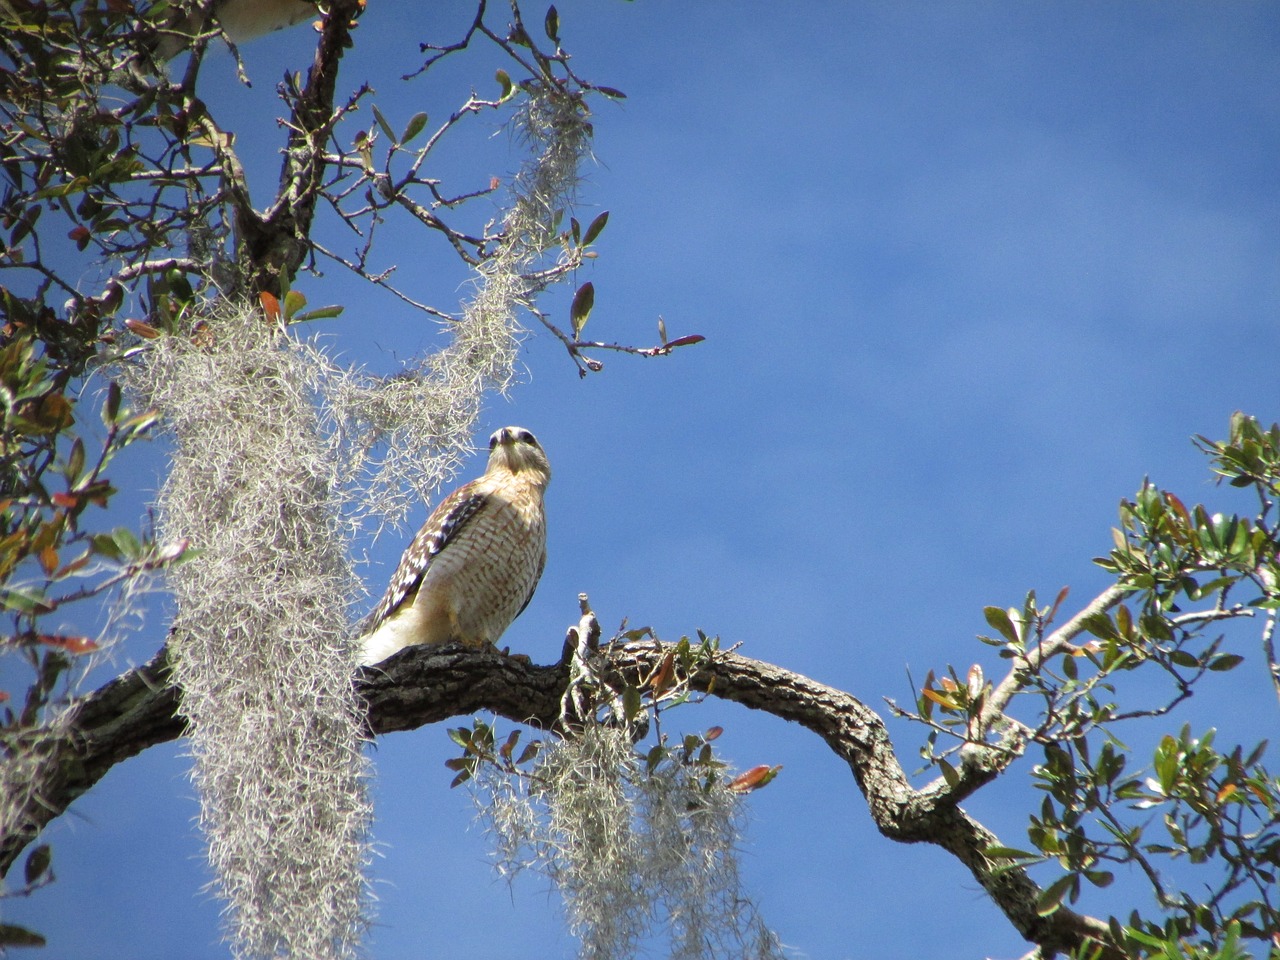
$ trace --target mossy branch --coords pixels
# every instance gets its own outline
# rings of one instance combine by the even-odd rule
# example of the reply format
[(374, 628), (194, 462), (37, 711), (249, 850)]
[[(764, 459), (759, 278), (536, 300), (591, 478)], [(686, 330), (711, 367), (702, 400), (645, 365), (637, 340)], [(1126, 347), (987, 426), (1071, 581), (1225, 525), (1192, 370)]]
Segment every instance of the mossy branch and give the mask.
[[(982, 853), (999, 839), (956, 805), (910, 785), (879, 714), (852, 695), (774, 665), (729, 652), (718, 652), (690, 684), (697, 690), (797, 723), (821, 737), (850, 767), (876, 825), (885, 837), (907, 843), (931, 842), (959, 858), (1023, 937), (1039, 945), (1045, 957), (1107, 936), (1106, 923), (1062, 907), (1045, 917), (1035, 911), (1040, 888), (1022, 869), (995, 864)], [(539, 665), (494, 651), (415, 647), (407, 649), (382, 666), (364, 669), (356, 678), (357, 690), (368, 706), (368, 729), (375, 735), (411, 729), (487, 710), (512, 721), (554, 731), (561, 718), (563, 693), (570, 679), (569, 662)], [(169, 680), (167, 649), (150, 662), (121, 676), (79, 701), (71, 724), (72, 736), (60, 746), (55, 771), (30, 815), (31, 830), (0, 840), (0, 869), (7, 871), (27, 842), (116, 764), (156, 744), (182, 737), (185, 727), (175, 711), (179, 699)], [(653, 640), (604, 647), (607, 668), (636, 682), (654, 672), (674, 646)]]

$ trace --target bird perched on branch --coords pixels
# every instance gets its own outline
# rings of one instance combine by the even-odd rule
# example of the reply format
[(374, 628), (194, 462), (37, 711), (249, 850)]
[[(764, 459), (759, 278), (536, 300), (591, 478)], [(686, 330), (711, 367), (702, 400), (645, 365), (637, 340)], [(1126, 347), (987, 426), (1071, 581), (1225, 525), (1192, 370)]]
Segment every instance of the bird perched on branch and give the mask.
[(494, 644), (530, 601), (546, 561), (544, 494), (551, 475), (547, 457), (533, 434), (521, 427), (505, 427), (492, 434), (486, 472), (442, 499), (406, 551), (383, 598), (361, 627), (360, 665), (377, 664), (408, 645), (458, 642), (474, 648)]

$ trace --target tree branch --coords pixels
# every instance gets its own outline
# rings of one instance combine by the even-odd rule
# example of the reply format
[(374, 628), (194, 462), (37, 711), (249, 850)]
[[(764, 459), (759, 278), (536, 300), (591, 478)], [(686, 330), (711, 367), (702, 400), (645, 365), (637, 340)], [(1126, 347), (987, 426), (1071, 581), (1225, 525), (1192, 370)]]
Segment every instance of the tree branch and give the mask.
[(1008, 674), (992, 692), (979, 720), (979, 730), (986, 731), (997, 717), (1006, 711), (1012, 699), (1025, 685), (1022, 679), (1023, 674), (1037, 671), (1046, 662), (1056, 656), (1085, 630), (1085, 620), (1114, 606), (1127, 595), (1132, 592), (1132, 588), (1117, 584), (1107, 588), (1073, 617), (1039, 644), (1029, 649), (1024, 657), (1015, 658)]
[(278, 195), (266, 215), (259, 215), (245, 203), (236, 203), (237, 224), (253, 265), (252, 291), (265, 290), (279, 294), (281, 275), (291, 278), (305, 258), (312, 221), (323, 186), (327, 155), (323, 146), (341, 112), (333, 109), (338, 69), (345, 49), (351, 45), (350, 24), (360, 8), (357, 0), (336, 0), (325, 15), (319, 44), (303, 90), (292, 90), (292, 114), (288, 126), (290, 132), (282, 166)]
[[(879, 715), (853, 696), (778, 667), (729, 652), (720, 652), (690, 681), (692, 688), (797, 723), (818, 735), (849, 766), (881, 834), (903, 843), (933, 842), (960, 859), (1023, 936), (1042, 947), (1045, 957), (1107, 935), (1106, 923), (1062, 907), (1048, 916), (1039, 916), (1035, 908), (1040, 889), (1021, 868), (988, 860), (984, 851), (999, 839), (945, 796), (911, 787)], [(379, 667), (364, 669), (357, 678), (358, 689), (368, 707), (369, 729), (374, 735), (409, 730), (457, 716), (489, 711), (516, 722), (551, 730), (561, 722), (561, 697), (570, 679), (568, 662), (540, 666), (496, 651), (411, 647)], [(22, 829), (0, 839), (0, 871), (7, 872), (24, 847), (114, 766), (152, 746), (184, 735), (185, 723), (178, 712), (179, 694), (170, 684), (167, 647), (148, 663), (117, 678), (72, 705), (70, 735), (51, 748), (43, 784), (33, 794)], [(610, 645), (602, 650), (605, 668), (631, 684), (652, 673), (672, 646), (654, 641)]]

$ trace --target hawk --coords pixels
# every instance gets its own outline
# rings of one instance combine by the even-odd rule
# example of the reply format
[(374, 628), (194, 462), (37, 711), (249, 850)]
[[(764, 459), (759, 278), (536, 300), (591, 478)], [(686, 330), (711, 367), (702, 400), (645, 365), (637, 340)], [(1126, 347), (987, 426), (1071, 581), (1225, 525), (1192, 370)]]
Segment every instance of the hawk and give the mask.
[(496, 431), (490, 439), (486, 473), (454, 491), (440, 502), (405, 552), (381, 601), (361, 626), (360, 665), (377, 664), (408, 645), (458, 642), (474, 648), (494, 644), (530, 601), (546, 562), (544, 494), (551, 475), (548, 460), (536, 438), (527, 429), (511, 426)]

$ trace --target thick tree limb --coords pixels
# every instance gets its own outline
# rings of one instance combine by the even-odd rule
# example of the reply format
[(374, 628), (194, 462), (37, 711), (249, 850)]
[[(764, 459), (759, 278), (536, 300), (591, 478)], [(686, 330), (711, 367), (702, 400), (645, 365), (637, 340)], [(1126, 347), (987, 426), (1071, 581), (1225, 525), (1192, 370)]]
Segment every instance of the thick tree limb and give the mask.
[[(772, 665), (722, 651), (690, 682), (693, 688), (796, 723), (820, 736), (837, 755), (847, 762), (881, 834), (904, 843), (933, 842), (960, 859), (1022, 935), (1039, 946), (1045, 957), (1106, 935), (1106, 924), (1063, 907), (1045, 918), (1034, 910), (1040, 888), (1019, 867), (998, 869), (982, 852), (999, 839), (944, 796), (911, 787), (879, 715), (849, 694)], [(413, 647), (379, 667), (363, 670), (356, 682), (367, 704), (370, 730), (377, 735), (407, 729), (487, 710), (514, 721), (554, 730), (560, 721), (561, 699), (570, 677), (567, 662), (542, 666), (494, 651)], [(152, 661), (125, 674), (80, 700), (73, 708), (72, 735), (51, 751), (46, 782), (28, 813), (28, 829), (0, 839), (0, 870), (7, 871), (24, 847), (49, 823), (118, 763), (154, 745), (183, 735), (177, 691), (169, 685), (167, 653), (163, 649)], [(607, 669), (632, 680), (651, 674), (671, 647), (654, 641), (610, 646), (602, 651)]]

